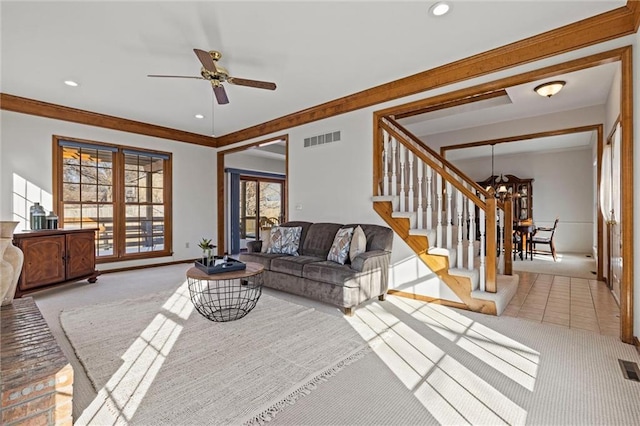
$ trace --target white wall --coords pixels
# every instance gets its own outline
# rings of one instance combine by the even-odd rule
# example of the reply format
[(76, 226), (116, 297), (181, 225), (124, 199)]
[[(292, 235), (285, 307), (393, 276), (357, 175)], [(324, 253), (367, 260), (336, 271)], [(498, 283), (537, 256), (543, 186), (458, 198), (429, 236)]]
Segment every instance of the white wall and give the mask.
[(265, 172), (269, 173), (286, 174), (286, 161), (258, 156), (242, 151), (225, 155), (225, 168), (232, 168)]
[(621, 93), (621, 79), (622, 81), (621, 67), (618, 66), (614, 75), (609, 94), (605, 107), (604, 137), (606, 139), (611, 133), (620, 115)]
[(584, 108), (505, 122), (444, 133), (431, 135), (420, 138), (431, 147), (439, 151), (439, 147), (476, 142), (536, 133), (553, 130), (572, 128), (603, 123), (605, 118), (603, 106), (593, 106)]
[[(13, 213), (12, 190), (13, 175), (16, 174), (28, 180), (48, 194), (52, 194), (52, 136), (57, 135), (134, 147), (143, 147), (172, 153), (173, 175), (173, 256), (141, 261), (118, 262), (98, 265), (99, 270), (196, 258), (201, 253), (196, 244), (202, 237), (215, 238), (217, 229), (216, 214), (216, 157), (214, 149), (195, 145), (111, 130), (5, 111), (1, 111), (0, 158), (0, 220), (12, 220)], [(44, 207), (49, 210), (53, 207), (50, 203)], [(187, 250), (186, 242), (191, 246)]]
[[(494, 169), (496, 174), (511, 174), (521, 178), (533, 178), (532, 191), (532, 212), (534, 221), (537, 226), (552, 226), (556, 217), (561, 218), (554, 238), (558, 252), (592, 253), (593, 235), (592, 229), (594, 225), (593, 210), (594, 193), (592, 184), (593, 180), (592, 151), (590, 147), (580, 149), (563, 150), (540, 153), (495, 156)], [(491, 166), (490, 157), (454, 161), (454, 164), (476, 181), (482, 181), (491, 175)]]

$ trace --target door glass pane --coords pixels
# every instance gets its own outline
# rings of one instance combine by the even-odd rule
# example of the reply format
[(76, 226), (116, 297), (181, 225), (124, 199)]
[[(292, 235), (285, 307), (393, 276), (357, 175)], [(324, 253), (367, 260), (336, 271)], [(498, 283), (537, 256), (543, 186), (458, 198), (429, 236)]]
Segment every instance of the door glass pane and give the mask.
[(256, 195), (257, 182), (252, 181), (240, 180), (240, 222), (239, 227), (241, 240), (251, 239), (251, 240), (255, 239), (256, 233), (256, 222), (257, 204)]
[(281, 223), (283, 219), (282, 200), (283, 190), (282, 192), (283, 184), (279, 182), (266, 182), (260, 182), (259, 203), (260, 227), (263, 228), (268, 228)]

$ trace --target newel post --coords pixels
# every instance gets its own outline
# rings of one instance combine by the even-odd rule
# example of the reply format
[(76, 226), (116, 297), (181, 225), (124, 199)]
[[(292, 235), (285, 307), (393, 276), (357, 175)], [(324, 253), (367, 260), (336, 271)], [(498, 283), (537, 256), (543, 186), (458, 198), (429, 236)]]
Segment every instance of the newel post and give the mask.
[(493, 293), (497, 291), (496, 279), (497, 269), (497, 231), (495, 190), (491, 188), (489, 190), (489, 196), (486, 200), (487, 211), (486, 212), (486, 245), (487, 249), (486, 256), (486, 276), (485, 291)]
[(504, 245), (505, 249), (504, 264), (504, 275), (513, 275), (513, 259), (512, 255), (513, 251), (513, 205), (512, 194), (507, 193), (504, 203)]

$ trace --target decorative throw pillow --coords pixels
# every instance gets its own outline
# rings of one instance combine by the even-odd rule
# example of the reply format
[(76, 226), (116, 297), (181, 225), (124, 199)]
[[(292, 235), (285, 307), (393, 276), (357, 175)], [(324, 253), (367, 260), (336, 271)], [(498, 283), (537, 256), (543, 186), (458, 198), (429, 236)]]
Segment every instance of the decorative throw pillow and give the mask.
[(337, 231), (332, 245), (327, 256), (327, 260), (336, 262), (341, 264), (345, 264), (349, 254), (349, 248), (352, 235), (354, 228), (342, 228)]
[(365, 252), (367, 243), (365, 234), (361, 227), (362, 226), (357, 226), (354, 230), (351, 240), (350, 244), (349, 253), (349, 258), (352, 262), (358, 255)]
[(270, 246), (267, 250), (267, 253), (290, 254), (288, 255), (299, 256), (298, 250), (302, 229), (302, 227), (271, 227), (270, 242)]

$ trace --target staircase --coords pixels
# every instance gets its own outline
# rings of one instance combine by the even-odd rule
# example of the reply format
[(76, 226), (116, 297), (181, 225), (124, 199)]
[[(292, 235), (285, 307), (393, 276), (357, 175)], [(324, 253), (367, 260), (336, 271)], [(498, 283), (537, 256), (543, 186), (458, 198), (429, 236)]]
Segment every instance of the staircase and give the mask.
[[(454, 166), (389, 117), (379, 117), (376, 121), (376, 130), (374, 134), (374, 191), (373, 203), (374, 209), (417, 255), (454, 293), (463, 303), (438, 299), (440, 303), (492, 315), (501, 315), (516, 291), (519, 279), (518, 275), (512, 275), (512, 238), (501, 239), (497, 235), (512, 235), (512, 227), (511, 214), (512, 200), (508, 197), (503, 200), (497, 199), (493, 190), (487, 191), (471, 180)], [(427, 294), (414, 294), (391, 289), (388, 293), (426, 300), (437, 299)]]

